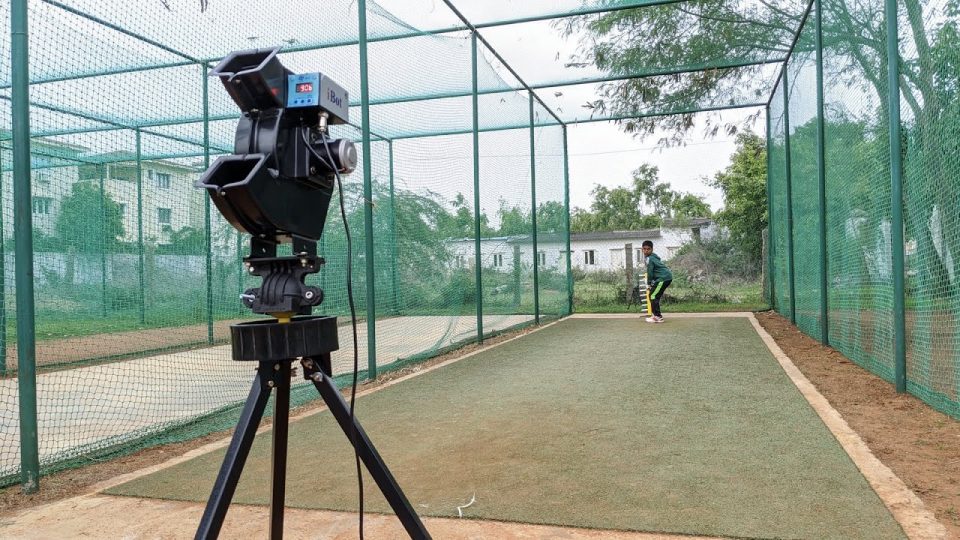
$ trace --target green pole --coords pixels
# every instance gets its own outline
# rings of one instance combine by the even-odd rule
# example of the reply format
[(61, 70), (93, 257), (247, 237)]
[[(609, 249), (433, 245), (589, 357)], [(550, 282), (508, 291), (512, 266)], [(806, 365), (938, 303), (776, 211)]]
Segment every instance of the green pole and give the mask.
[(366, 311), (367, 331), (368, 379), (375, 379), (377, 375), (376, 346), (376, 310), (372, 203), (372, 180), (371, 161), (368, 58), (366, 12), (366, 0), (358, 0), (359, 28), (360, 74), (361, 97), (363, 173), (364, 191), (364, 224), (366, 272)]
[(143, 231), (143, 193), (142, 170), (142, 136), (140, 128), (136, 128), (135, 132), (136, 156), (137, 201), (138, 239), (139, 264), (138, 266), (140, 299), (139, 306), (139, 318), (141, 324), (145, 324), (145, 261)]
[(891, 177), (891, 239), (892, 243), (894, 340), (895, 370), (894, 375), (896, 392), (901, 393), (906, 392), (907, 380), (906, 376), (905, 263), (903, 221), (903, 177), (901, 139), (900, 94), (899, 76), (900, 72), (900, 60), (898, 46), (898, 0), (886, 0), (885, 4), (888, 83), (889, 136)]
[(536, 181), (535, 127), (534, 116), (534, 97), (532, 92), (528, 92), (529, 103), (530, 139), (531, 172), (532, 228), (533, 273), (534, 305), (535, 320), (536, 324), (540, 324), (539, 289), (538, 269), (539, 263), (539, 256), (537, 238), (537, 220)]
[(484, 335), (483, 322), (483, 302), (482, 259), (480, 217), (481, 213), (480, 198), (480, 163), (478, 86), (478, 55), (477, 34), (475, 30), (471, 33), (472, 55), (472, 105), (473, 149), (474, 209), (475, 265), (477, 333), (477, 342), (482, 344)]
[[(204, 195), (205, 235), (206, 257), (207, 317), (207, 323), (208, 343), (212, 344), (214, 340), (213, 307), (212, 235), (210, 198)], [(202, 68), (203, 114), (203, 132), (204, 166), (205, 170), (209, 168), (210, 164), (209, 121), (208, 82), (208, 66), (204, 64)]]
[(246, 268), (243, 264), (243, 235), (239, 230), (236, 234), (236, 245), (238, 276), (237, 285), (237, 297), (234, 299), (237, 301), (238, 313), (244, 313), (244, 305), (239, 300), (241, 295), (244, 294), (244, 289), (243, 282)]
[(771, 175), (772, 125), (769, 104), (766, 108), (766, 148), (767, 152), (766, 163), (766, 181), (767, 203), (768, 222), (767, 227), (768, 238), (767, 245), (767, 283), (768, 285), (767, 294), (768, 305), (775, 310), (774, 277), (774, 256), (773, 249), (775, 244), (774, 240), (773, 221), (773, 195)]
[(573, 287), (571, 243), (570, 210), (569, 175), (569, 159), (568, 148), (567, 127), (565, 123), (562, 127), (563, 141), (564, 192), (565, 222), (566, 233), (565, 238), (566, 255), (565, 260), (567, 279), (567, 314), (573, 314), (573, 295), (574, 291)]
[(5, 245), (3, 221), (3, 159), (2, 150), (0, 150), (0, 377), (7, 376), (7, 322), (5, 301), (6, 297), (5, 278)]
[(399, 258), (398, 249), (398, 233), (396, 225), (396, 210), (395, 197), (394, 174), (394, 164), (393, 141), (388, 139), (389, 178), (390, 200), (390, 217), (391, 223), (390, 227), (393, 236), (392, 241), (392, 258), (393, 262), (391, 270), (391, 276), (393, 295), (394, 314), (400, 314), (400, 298), (398, 284), (398, 274), (397, 267)]
[(100, 203), (100, 215), (102, 232), (101, 237), (101, 291), (102, 317), (107, 318), (107, 295), (106, 291), (107, 283), (106, 275), (107, 269), (106, 261), (107, 241), (107, 236), (111, 231), (106, 230), (106, 204), (105, 181), (105, 164), (97, 165), (99, 173)]
[(30, 143), (28, 23), (28, 0), (12, 0), (11, 12), (12, 133), (14, 198), (16, 312), (17, 318), (17, 338), (19, 409), (21, 457), (21, 489), (26, 495), (39, 490), (39, 463), (35, 347), (34, 278), (33, 260)]
[(826, 215), (827, 210), (826, 199), (825, 151), (825, 120), (823, 62), (822, 17), (822, 0), (814, 0), (816, 12), (816, 24), (815, 28), (816, 54), (817, 110), (817, 155), (818, 177), (819, 220), (819, 243), (821, 256), (820, 261), (820, 309), (821, 343), (825, 345), (829, 345), (828, 277), (827, 228)]
[(784, 132), (785, 150), (787, 229), (787, 254), (789, 298), (789, 310), (791, 323), (796, 323), (795, 282), (794, 258), (793, 223), (791, 155), (790, 145), (789, 98), (788, 69), (785, 63), (783, 74), (784, 96)]

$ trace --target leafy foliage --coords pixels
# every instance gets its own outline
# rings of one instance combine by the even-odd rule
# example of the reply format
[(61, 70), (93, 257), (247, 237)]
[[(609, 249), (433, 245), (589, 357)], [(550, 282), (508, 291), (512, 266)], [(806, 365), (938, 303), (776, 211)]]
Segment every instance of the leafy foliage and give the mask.
[(643, 164), (634, 171), (631, 186), (610, 188), (596, 185), (592, 191), (593, 200), (589, 211), (579, 208), (574, 209), (571, 218), (571, 232), (595, 232), (621, 230), (635, 230), (657, 228), (662, 224), (664, 219), (678, 218), (707, 217), (711, 215), (710, 208), (701, 197), (687, 193), (679, 193), (672, 190), (669, 183), (659, 181), (659, 168), (648, 164)]
[(80, 253), (91, 253), (114, 249), (118, 244), (118, 238), (124, 234), (121, 208), (119, 204), (113, 201), (108, 193), (102, 193), (96, 184), (89, 182), (74, 183), (71, 195), (63, 199), (55, 228), (56, 235), (65, 245), (72, 246)]
[(717, 214), (717, 221), (729, 230), (732, 240), (740, 245), (747, 257), (754, 261), (759, 261), (761, 254), (761, 231), (767, 227), (766, 180), (766, 152), (765, 141), (751, 132), (745, 132), (738, 135), (736, 139), (737, 148), (732, 157), (732, 163), (723, 171), (717, 173), (710, 185), (723, 191), (724, 201), (724, 209)]

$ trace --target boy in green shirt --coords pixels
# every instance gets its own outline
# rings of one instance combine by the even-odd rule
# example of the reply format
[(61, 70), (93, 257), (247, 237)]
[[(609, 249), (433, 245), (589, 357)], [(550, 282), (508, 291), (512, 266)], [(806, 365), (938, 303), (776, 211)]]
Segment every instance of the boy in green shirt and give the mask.
[(653, 243), (648, 240), (642, 243), (642, 251), (645, 258), (647, 272), (648, 286), (650, 293), (650, 301), (653, 315), (644, 319), (648, 322), (655, 323), (663, 323), (663, 319), (660, 307), (660, 302), (664, 292), (668, 288), (672, 281), (672, 275), (670, 271), (655, 253), (653, 253)]

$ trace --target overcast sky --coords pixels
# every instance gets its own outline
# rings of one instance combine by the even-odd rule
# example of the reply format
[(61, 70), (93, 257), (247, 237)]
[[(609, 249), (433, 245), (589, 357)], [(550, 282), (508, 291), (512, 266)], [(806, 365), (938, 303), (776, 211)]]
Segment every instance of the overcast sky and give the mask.
[[(732, 138), (722, 136), (712, 139), (704, 139), (702, 123), (690, 131), (686, 147), (665, 149), (657, 147), (658, 133), (641, 141), (625, 133), (613, 122), (596, 122), (571, 125), (568, 129), (571, 207), (588, 207), (591, 201), (590, 192), (596, 184), (612, 187), (629, 185), (631, 172), (645, 162), (659, 167), (661, 179), (670, 183), (674, 190), (702, 195), (715, 211), (722, 207), (722, 196), (719, 191), (706, 185), (702, 180), (725, 168), (735, 147)], [(577, 39), (564, 37), (549, 21), (482, 29), (481, 33), (527, 83), (532, 84), (576, 76), (583, 77), (595, 75), (597, 70), (589, 66), (574, 68), (565, 67), (577, 49)], [(455, 22), (453, 16), (440, 0), (427, 5), (400, 0), (378, 0), (379, 4), (415, 26), (422, 28), (438, 27)], [(580, 106), (597, 92), (592, 84), (559, 89), (564, 95), (556, 97), (553, 90), (537, 91), (552, 108), (563, 108), (563, 116), (589, 117), (589, 112)], [(493, 20), (503, 17), (502, 2), (453, 1), (470, 20)], [(736, 121), (756, 111), (751, 109), (723, 112), (723, 119)], [(760, 133), (765, 128), (762, 116), (754, 129)]]

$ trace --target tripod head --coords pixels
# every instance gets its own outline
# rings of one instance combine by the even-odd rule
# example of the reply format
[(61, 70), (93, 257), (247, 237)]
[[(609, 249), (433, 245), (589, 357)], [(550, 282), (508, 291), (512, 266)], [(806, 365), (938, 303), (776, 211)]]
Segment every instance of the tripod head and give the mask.
[[(282, 65), (277, 57), (280, 48), (238, 51), (227, 56), (210, 73), (219, 78), (230, 96), (243, 113), (236, 130), (234, 154), (219, 157), (202, 176), (195, 186), (205, 189), (218, 210), (234, 228), (252, 235), (250, 256), (244, 259), (248, 271), (263, 278), (262, 287), (247, 290), (241, 297), (244, 304), (256, 313), (275, 315), (279, 318), (310, 314), (312, 307), (320, 304), (324, 296), (319, 288), (305, 285), (305, 276), (319, 271), (324, 259), (317, 257), (316, 243), (322, 234), (336, 178), (340, 174), (348, 174), (356, 168), (357, 154), (353, 143), (346, 139), (330, 139), (328, 125), (348, 123), (349, 117), (349, 94), (323, 73), (294, 74)], [(277, 257), (277, 246), (283, 243), (293, 243), (293, 256)]]

